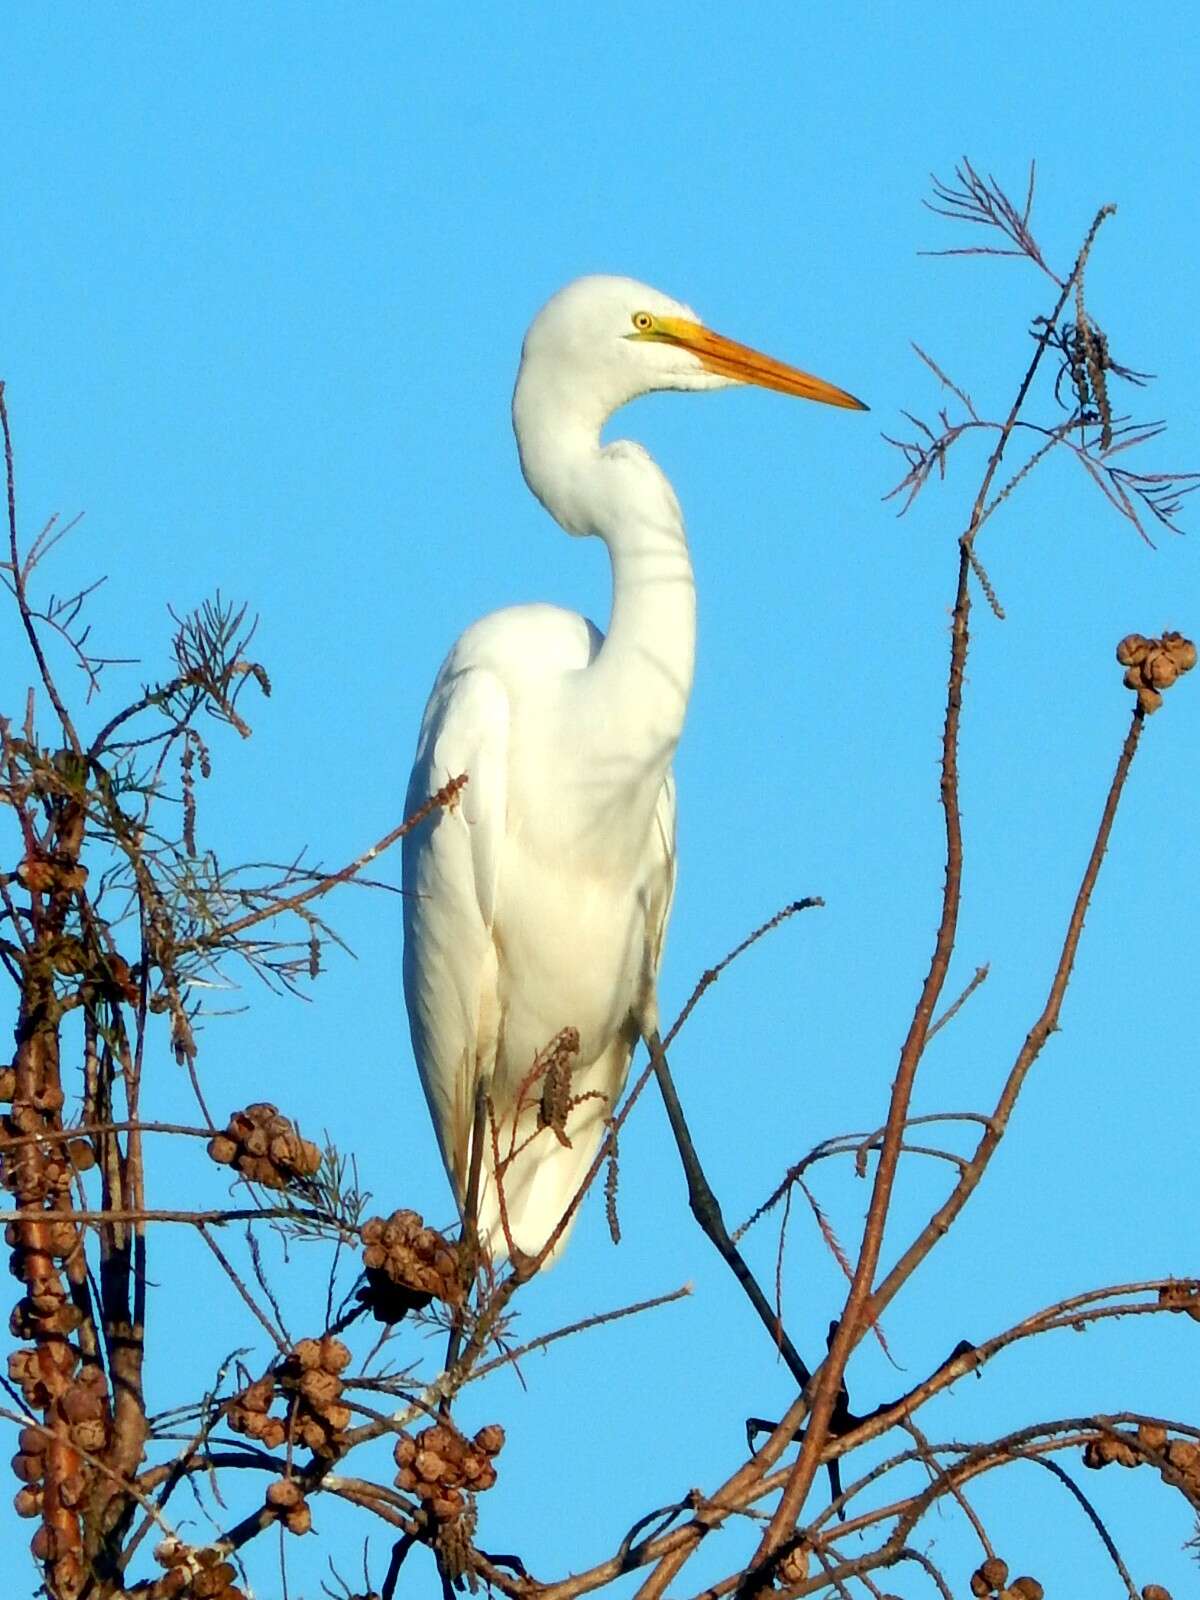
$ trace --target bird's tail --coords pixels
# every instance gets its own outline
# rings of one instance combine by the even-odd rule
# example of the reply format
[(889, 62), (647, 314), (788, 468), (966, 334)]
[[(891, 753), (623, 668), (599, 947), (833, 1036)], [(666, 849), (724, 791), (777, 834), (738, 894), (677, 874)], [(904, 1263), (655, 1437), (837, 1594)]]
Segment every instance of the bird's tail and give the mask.
[[(598, 1098), (576, 1106), (561, 1133), (549, 1125), (536, 1130), (506, 1163), (503, 1159), (498, 1180), (492, 1150), (485, 1152), (478, 1212), (478, 1231), (494, 1261), (508, 1258), (514, 1249), (527, 1256), (538, 1256), (566, 1216), (599, 1150), (607, 1129), (608, 1103)], [(544, 1264), (551, 1265), (562, 1252), (578, 1215), (578, 1206), (564, 1223)]]

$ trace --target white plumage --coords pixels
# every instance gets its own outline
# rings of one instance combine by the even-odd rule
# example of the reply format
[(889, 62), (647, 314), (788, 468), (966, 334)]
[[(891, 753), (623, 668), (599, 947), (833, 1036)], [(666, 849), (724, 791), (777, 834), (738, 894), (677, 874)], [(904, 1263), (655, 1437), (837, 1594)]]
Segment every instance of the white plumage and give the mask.
[[(667, 479), (640, 446), (621, 441), (602, 447), (599, 430), (615, 408), (652, 389), (702, 390), (747, 381), (857, 409), (853, 396), (710, 332), (686, 306), (628, 278), (590, 277), (569, 285), (548, 302), (526, 334), (512, 417), (526, 482), (566, 532), (603, 538), (614, 569), (609, 635), (576, 614), (543, 604), (509, 608), (477, 621), (460, 637), (438, 674), (423, 720), (407, 801), (410, 813), (460, 772), (470, 780), (456, 804), (435, 814), (404, 840), (405, 987), (414, 1051), (447, 1169), (461, 1207), (466, 1194), (477, 1083), (484, 1078), (502, 1161), (504, 1228), (488, 1130), (477, 1224), (493, 1255), (540, 1253), (587, 1173), (623, 1085), (636, 1041), (657, 1027), (656, 977), (675, 884), (675, 798), (670, 766), (683, 724), (693, 674), (695, 592), (680, 507)], [(539, 1053), (565, 1028), (578, 1030), (565, 1126), (538, 1125), (544, 1081), (530, 1078)]]

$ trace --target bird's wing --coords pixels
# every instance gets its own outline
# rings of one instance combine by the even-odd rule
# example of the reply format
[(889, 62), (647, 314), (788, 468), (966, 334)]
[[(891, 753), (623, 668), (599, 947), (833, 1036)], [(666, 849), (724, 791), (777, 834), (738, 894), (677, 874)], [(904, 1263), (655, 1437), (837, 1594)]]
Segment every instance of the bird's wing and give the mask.
[(465, 772), (469, 780), (456, 803), (437, 812), (404, 839), (404, 983), (415, 1057), (447, 1167), (460, 1202), (465, 1190), (478, 1061), (494, 1052), (498, 1014), (496, 958), (492, 932), (507, 805), (508, 694), (497, 676), (481, 666), (454, 671), (450, 663), (435, 687), (425, 716), (408, 793), (409, 814), (448, 780)]

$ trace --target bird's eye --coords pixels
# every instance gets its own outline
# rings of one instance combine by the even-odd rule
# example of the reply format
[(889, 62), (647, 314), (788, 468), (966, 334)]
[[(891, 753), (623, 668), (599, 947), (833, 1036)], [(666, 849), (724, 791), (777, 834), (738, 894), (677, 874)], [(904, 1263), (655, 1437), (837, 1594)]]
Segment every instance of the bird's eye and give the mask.
[(632, 314), (632, 322), (634, 327), (638, 332), (645, 333), (651, 330), (654, 324), (654, 317), (647, 311), (637, 311)]

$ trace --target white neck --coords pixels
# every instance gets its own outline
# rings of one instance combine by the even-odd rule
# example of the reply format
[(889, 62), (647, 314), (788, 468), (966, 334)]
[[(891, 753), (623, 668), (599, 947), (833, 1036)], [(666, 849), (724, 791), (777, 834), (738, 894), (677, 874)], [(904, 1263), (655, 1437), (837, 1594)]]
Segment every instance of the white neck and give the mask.
[(694, 580), (679, 504), (666, 477), (641, 447), (622, 441), (601, 449), (599, 438), (604, 413), (581, 414), (573, 397), (540, 395), (533, 402), (520, 384), (514, 399), (514, 421), (523, 470), (531, 490), (567, 532), (602, 537), (609, 551), (613, 576), (613, 602), (608, 636), (596, 660), (584, 674), (574, 711), (587, 719), (589, 735), (629, 759), (629, 774), (638, 773), (638, 784), (657, 795), (681, 732), (693, 677), (696, 621)]

